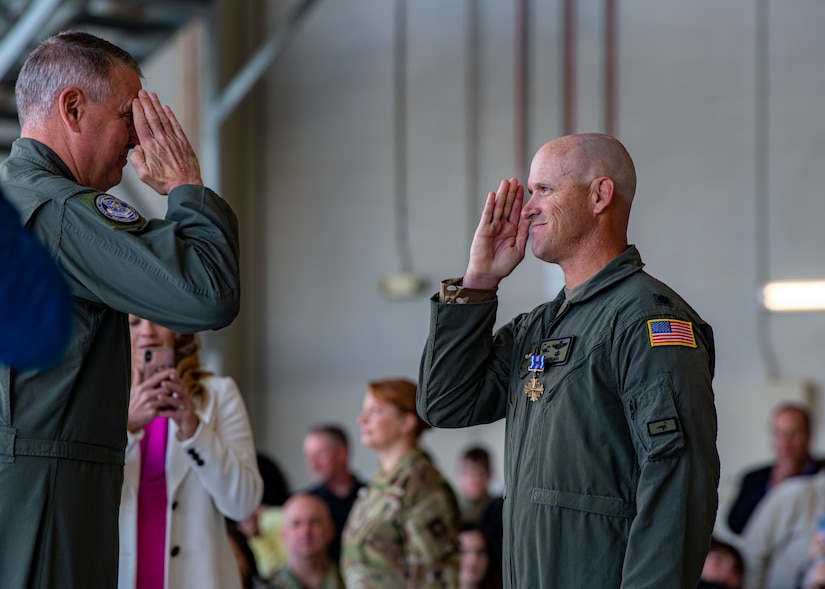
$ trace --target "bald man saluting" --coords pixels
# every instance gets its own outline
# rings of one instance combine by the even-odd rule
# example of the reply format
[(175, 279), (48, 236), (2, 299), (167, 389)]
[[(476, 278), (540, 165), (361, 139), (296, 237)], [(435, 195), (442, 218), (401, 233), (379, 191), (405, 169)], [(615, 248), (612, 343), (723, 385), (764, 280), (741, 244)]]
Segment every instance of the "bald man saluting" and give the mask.
[[(527, 187), (532, 197), (524, 204), (524, 187), (514, 178), (503, 180), (496, 192), (490, 192), (472, 242), (468, 266), (463, 278), (443, 281), (439, 295), (432, 297), (430, 331), (421, 364), (418, 413), (436, 427), (465, 427), (505, 419), (504, 587), (509, 588), (696, 588), (708, 547), (718, 502), (719, 461), (716, 446), (716, 417), (712, 387), (715, 356), (712, 329), (674, 290), (644, 272), (640, 255), (626, 235), (636, 184), (635, 166), (623, 145), (613, 137), (600, 134), (563, 136), (542, 146), (533, 158)], [(517, 316), (495, 332), (498, 284), (523, 260), (529, 235), (534, 256), (562, 268), (566, 285), (555, 299)]]

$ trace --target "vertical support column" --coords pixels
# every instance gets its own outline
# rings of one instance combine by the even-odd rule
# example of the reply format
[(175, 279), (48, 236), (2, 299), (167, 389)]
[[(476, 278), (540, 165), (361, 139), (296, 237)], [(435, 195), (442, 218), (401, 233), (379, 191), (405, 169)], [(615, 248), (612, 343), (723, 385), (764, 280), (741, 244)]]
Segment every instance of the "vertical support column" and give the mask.
[(265, 249), (261, 243), (265, 236), (262, 226), (266, 216), (263, 211), (267, 203), (261, 188), (264, 165), (263, 132), (261, 121), (264, 106), (260, 89), (252, 90), (233, 111), (225, 116), (215, 116), (222, 88), (244, 65), (262, 41), (266, 25), (265, 4), (259, 0), (215, 0), (210, 11), (205, 47), (204, 88), (204, 102), (201, 130), (201, 166), (205, 184), (219, 193), (232, 207), (238, 217), (241, 243), (241, 310), (232, 325), (217, 332), (203, 333), (204, 341), (217, 360), (209, 365), (223, 374), (235, 378), (248, 406), (254, 432), (263, 432), (263, 425), (255, 420), (265, 418), (263, 382), (265, 317), (264, 285), (261, 273), (254, 271), (261, 266), (259, 253)]

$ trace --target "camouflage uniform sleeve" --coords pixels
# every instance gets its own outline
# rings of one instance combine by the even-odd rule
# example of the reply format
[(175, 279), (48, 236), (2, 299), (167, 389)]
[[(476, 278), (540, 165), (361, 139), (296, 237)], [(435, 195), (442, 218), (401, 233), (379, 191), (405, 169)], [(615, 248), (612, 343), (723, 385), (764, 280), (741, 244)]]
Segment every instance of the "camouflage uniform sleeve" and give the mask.
[(404, 547), (404, 540), (399, 522), (404, 489), (381, 480), (379, 476), (360, 494), (347, 519), (342, 540), (341, 570), (347, 589), (379, 589), (391, 587), (404, 587), (405, 568)]
[(442, 280), (439, 295), (439, 302), (447, 304), (457, 304), (476, 303), (483, 302), (495, 299), (497, 290), (495, 289), (474, 289), (464, 287), (462, 283), (464, 277)]
[(452, 494), (446, 487), (447, 483), (432, 474), (419, 480), (424, 484), (417, 487), (413, 481), (412, 488), (408, 488), (410, 503), (404, 523), (404, 527), (407, 538), (407, 554), (409, 577), (408, 586), (426, 589), (457, 587), (458, 561), (457, 524), (457, 507)]

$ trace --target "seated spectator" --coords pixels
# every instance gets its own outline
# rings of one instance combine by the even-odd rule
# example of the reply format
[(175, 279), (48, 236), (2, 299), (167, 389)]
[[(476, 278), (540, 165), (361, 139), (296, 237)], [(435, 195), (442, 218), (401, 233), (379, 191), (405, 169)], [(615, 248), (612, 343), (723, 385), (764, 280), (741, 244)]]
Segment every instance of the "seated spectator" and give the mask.
[(741, 589), (744, 570), (744, 563), (740, 552), (733, 546), (712, 537), (710, 547), (703, 566), (698, 589)]
[(816, 530), (811, 540), (809, 551), (809, 559), (804, 580), (801, 586), (802, 589), (825, 589), (825, 513), (817, 518)]
[(819, 516), (825, 513), (825, 472), (821, 471), (812, 477), (798, 477), (787, 480), (769, 493), (759, 504), (743, 534), (741, 548), (745, 561), (745, 588), (750, 589), (797, 589), (801, 584), (808, 565), (809, 547), (815, 532)]
[(494, 561), (491, 554), (488, 539), (482, 529), (474, 524), (464, 523), (459, 531), (460, 557), (458, 589), (498, 589), (502, 586), (500, 569)]
[(772, 443), (776, 458), (775, 462), (746, 473), (742, 479), (738, 495), (728, 514), (728, 527), (736, 534), (742, 533), (753, 511), (768, 491), (786, 479), (797, 476), (814, 474), (820, 470), (820, 461), (813, 459), (810, 453), (812, 434), (810, 415), (806, 407), (786, 402), (775, 409), (772, 418)]
[(315, 495), (307, 493), (298, 493), (289, 498), (283, 508), (283, 521), (281, 533), (287, 552), (287, 563), (275, 572), (270, 581), (275, 589), (345, 589), (337, 567), (328, 554), (328, 546), (334, 537), (334, 527), (329, 510), (325, 502)]
[(484, 511), (492, 498), (489, 492), (489, 486), (491, 479), (491, 464), (489, 451), (479, 446), (473, 446), (464, 451), (460, 460), (458, 472), (458, 499), (461, 512), (462, 523), (468, 523), (479, 524)]
[(330, 558), (335, 562), (339, 562), (341, 546), (341, 537), (347, 518), (358, 495), (358, 491), (366, 484), (350, 471), (350, 455), (347, 435), (341, 427), (330, 424), (314, 425), (305, 435), (303, 447), (307, 467), (317, 485), (309, 490), (327, 503), (335, 526), (335, 536), (329, 547)]
[(226, 527), (230, 545), (236, 560), (241, 580), (241, 585), (242, 589), (271, 589), (272, 586), (259, 578), (257, 574), (256, 567), (255, 558), (247, 542), (246, 538), (233, 520), (226, 519)]
[(468, 523), (480, 526), (488, 539), (491, 557), (497, 568), (501, 567), (503, 552), (503, 521), (502, 516), (503, 500), (500, 496), (496, 497), (490, 496), (489, 487), (492, 476), (491, 460), (489, 452), (481, 446), (472, 446), (464, 451), (459, 462), (458, 479), (458, 498), (461, 511), (462, 523)]
[(282, 470), (273, 459), (259, 451), (255, 454), (260, 473), (264, 483), (264, 494), (261, 503), (267, 506), (283, 506), (290, 495), (290, 487), (286, 478)]
[(286, 562), (286, 551), (281, 538), (282, 506), (289, 496), (289, 486), (282, 471), (274, 461), (263, 453), (257, 452), (257, 464), (264, 482), (264, 491), (262, 501), (250, 517), (235, 523), (236, 526), (245, 537), (247, 545), (253, 554), (257, 575), (262, 578), (267, 578), (278, 568)]

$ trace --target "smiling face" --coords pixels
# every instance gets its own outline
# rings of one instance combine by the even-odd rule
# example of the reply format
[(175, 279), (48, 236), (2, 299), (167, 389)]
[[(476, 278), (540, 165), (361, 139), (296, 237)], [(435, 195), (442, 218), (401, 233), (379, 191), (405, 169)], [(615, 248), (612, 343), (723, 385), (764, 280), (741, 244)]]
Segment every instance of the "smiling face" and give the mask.
[(592, 230), (594, 223), (594, 218), (588, 197), (590, 187), (582, 170), (576, 167), (574, 158), (570, 157), (570, 151), (575, 148), (571, 138), (563, 138), (544, 145), (536, 154), (532, 162), (527, 187), (531, 197), (522, 209), (522, 217), (531, 221), (532, 251), (537, 258), (547, 262), (560, 264), (575, 254), (579, 245)]
[(130, 314), (129, 317), (130, 335), (132, 355), (132, 362), (136, 369), (142, 372), (144, 364), (144, 355), (142, 352), (147, 348), (160, 346), (174, 348), (175, 336), (175, 332), (152, 322)]
[(129, 152), (138, 142), (132, 119), (132, 102), (141, 88), (140, 78), (133, 69), (123, 66), (115, 66), (110, 70), (111, 92), (102, 102), (92, 102), (85, 96), (78, 98), (82, 113), (78, 122), (79, 132), (74, 145), (74, 170), (79, 183), (105, 192), (120, 183)]

